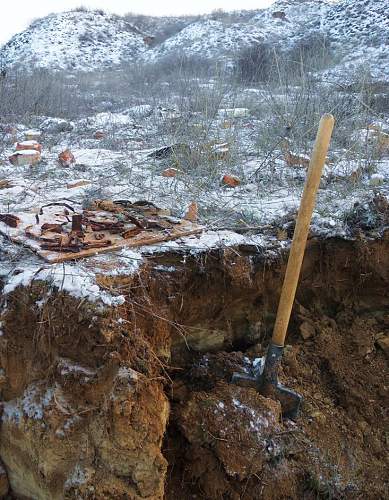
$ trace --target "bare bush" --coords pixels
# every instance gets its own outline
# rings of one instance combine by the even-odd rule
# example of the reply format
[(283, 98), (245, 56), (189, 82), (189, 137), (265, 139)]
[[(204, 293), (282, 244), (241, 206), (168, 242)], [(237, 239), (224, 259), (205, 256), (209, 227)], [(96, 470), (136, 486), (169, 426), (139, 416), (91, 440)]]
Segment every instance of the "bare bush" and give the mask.
[(244, 49), (237, 55), (236, 66), (236, 74), (243, 83), (251, 84), (257, 82), (269, 81), (273, 71), (275, 59), (277, 55), (274, 48), (268, 42), (260, 42), (260, 43)]

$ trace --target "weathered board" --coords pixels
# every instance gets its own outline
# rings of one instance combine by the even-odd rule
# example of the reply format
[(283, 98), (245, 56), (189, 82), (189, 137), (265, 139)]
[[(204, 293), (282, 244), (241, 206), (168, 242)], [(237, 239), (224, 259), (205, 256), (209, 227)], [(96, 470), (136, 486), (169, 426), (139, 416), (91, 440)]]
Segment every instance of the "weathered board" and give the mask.
[(57, 252), (46, 250), (38, 250), (37, 253), (47, 261), (51, 263), (55, 263), (88, 257), (102, 253), (112, 252), (124, 248), (130, 248), (156, 244), (176, 239), (183, 237), (201, 233), (203, 229), (201, 226), (188, 222), (183, 222), (176, 226), (172, 230), (154, 231), (144, 231), (128, 239), (119, 238), (116, 242), (109, 246), (100, 248), (94, 248), (82, 250), (76, 253), (72, 252)]
[[(43, 242), (39, 239), (40, 229), (43, 223), (53, 222), (53, 217), (56, 217), (56, 222), (61, 222), (63, 218), (62, 214), (54, 213), (58, 211), (58, 207), (54, 207), (41, 217), (38, 224), (36, 221), (36, 212), (13, 214), (20, 219), (18, 226), (14, 228), (4, 223), (0, 222), (0, 233), (6, 236), (12, 241), (29, 248), (50, 263), (57, 263), (84, 258), (102, 253), (112, 252), (124, 248), (131, 248), (157, 244), (187, 236), (198, 234), (203, 231), (203, 227), (195, 223), (182, 219), (178, 220), (168, 228), (161, 228), (145, 229), (132, 236), (125, 238), (119, 234), (112, 233), (108, 230), (99, 230), (99, 234), (104, 236), (111, 244), (97, 248), (82, 248), (77, 251), (73, 251), (46, 249), (41, 248)], [(93, 241), (93, 233), (86, 234), (86, 240)], [(50, 232), (46, 235), (50, 236)]]

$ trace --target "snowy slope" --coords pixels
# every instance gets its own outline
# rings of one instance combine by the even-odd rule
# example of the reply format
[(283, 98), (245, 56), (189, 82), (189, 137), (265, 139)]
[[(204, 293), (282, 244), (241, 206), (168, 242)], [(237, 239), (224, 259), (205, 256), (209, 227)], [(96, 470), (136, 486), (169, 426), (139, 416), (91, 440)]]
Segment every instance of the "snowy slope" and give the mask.
[[(173, 54), (178, 51), (190, 55), (198, 55), (212, 57), (230, 55), (242, 48), (252, 45), (261, 40), (276, 44), (282, 50), (287, 50), (312, 33), (318, 33), (327, 38), (337, 52), (341, 55), (341, 59), (334, 71), (328, 73), (334, 75), (347, 71), (357, 71), (359, 66), (363, 65), (370, 69), (372, 76), (379, 79), (389, 79), (389, 4), (388, 0), (340, 0), (334, 3), (329, 0), (279, 0), (268, 8), (253, 12), (252, 17), (244, 22), (230, 23), (219, 20), (211, 20), (206, 16), (202, 19), (188, 26), (158, 46), (144, 53), (141, 59), (153, 61)], [(276, 12), (282, 13), (283, 18), (277, 17)]]
[(14, 36), (2, 49), (0, 55), (0, 60), (4, 66), (16, 64), (35, 65), (39, 67), (64, 68), (87, 70), (134, 60), (147, 48), (143, 35), (134, 27), (117, 16), (113, 16), (93, 11), (72, 11), (51, 15), (36, 21), (27, 29), (21, 33)]
[(203, 57), (212, 57), (227, 54), (231, 54), (243, 48), (262, 40), (262, 31), (256, 25), (239, 23), (227, 25), (220, 21), (206, 19), (191, 24), (182, 30), (176, 35), (167, 40), (159, 46), (143, 54), (145, 60), (156, 60), (161, 57), (167, 56), (178, 51), (186, 53), (188, 55), (199, 55)]
[(358, 71), (361, 66), (369, 67), (372, 76), (379, 79), (389, 79), (389, 0), (341, 0), (334, 4), (326, 11), (323, 24), (335, 46), (346, 53), (340, 65), (331, 73), (342, 72), (346, 69), (350, 71)]
[(126, 17), (156, 36), (154, 43), (143, 35), (141, 31), (123, 18), (95, 12), (74, 11), (50, 16), (35, 22), (24, 32), (14, 36), (0, 51), (0, 66), (18, 63), (43, 67), (70, 68), (89, 70), (133, 60), (156, 62), (180, 52), (188, 56), (194, 55), (211, 58), (232, 58), (241, 49), (263, 41), (271, 42), (281, 50), (287, 50), (312, 33), (319, 33), (326, 38), (337, 52), (339, 59), (339, 65), (326, 73), (332, 77), (359, 71), (361, 64), (377, 79), (389, 80), (389, 0), (277, 0), (270, 8), (252, 11), (238, 11), (231, 14), (214, 14), (189, 18), (161, 18), (138, 16)]

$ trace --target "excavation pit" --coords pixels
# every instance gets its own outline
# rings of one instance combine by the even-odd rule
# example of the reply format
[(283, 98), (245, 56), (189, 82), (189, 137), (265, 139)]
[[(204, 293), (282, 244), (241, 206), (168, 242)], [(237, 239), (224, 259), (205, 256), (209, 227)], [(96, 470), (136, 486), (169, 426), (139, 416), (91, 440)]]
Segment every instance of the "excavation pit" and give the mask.
[(295, 423), (281, 417), (279, 402), (260, 396), (255, 390), (231, 385), (232, 373), (255, 370), (270, 338), (287, 259), (287, 250), (268, 251), (243, 244), (194, 252), (178, 249), (149, 254), (130, 275), (106, 273), (116, 267), (106, 256), (96, 277), (96, 286), (105, 293), (103, 300), (75, 297), (68, 285), (69, 277), (50, 279), (43, 271), (28, 279), (20, 273), (18, 282), (5, 286), (0, 343), (2, 410), (0, 454), (13, 496), (44, 499), (77, 498), (265, 498), (383, 498), (386, 494), (384, 406), (386, 396), (387, 352), (385, 345), (389, 330), (389, 301), (387, 293), (389, 265), (388, 238), (383, 234), (382, 238), (368, 240), (310, 239), (292, 317), (280, 379), (305, 397), (301, 415)]

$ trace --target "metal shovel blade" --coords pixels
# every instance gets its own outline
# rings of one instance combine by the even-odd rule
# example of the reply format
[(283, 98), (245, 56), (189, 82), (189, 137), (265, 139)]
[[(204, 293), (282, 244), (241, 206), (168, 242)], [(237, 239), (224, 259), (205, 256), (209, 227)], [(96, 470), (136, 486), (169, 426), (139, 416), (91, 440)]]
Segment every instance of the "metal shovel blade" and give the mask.
[(244, 374), (234, 373), (232, 381), (238, 385), (252, 387), (265, 396), (280, 401), (283, 416), (294, 420), (298, 417), (303, 399), (301, 395), (278, 382), (278, 369), (281, 361), (284, 348), (270, 343), (266, 357), (261, 363), (256, 376), (251, 376)]

